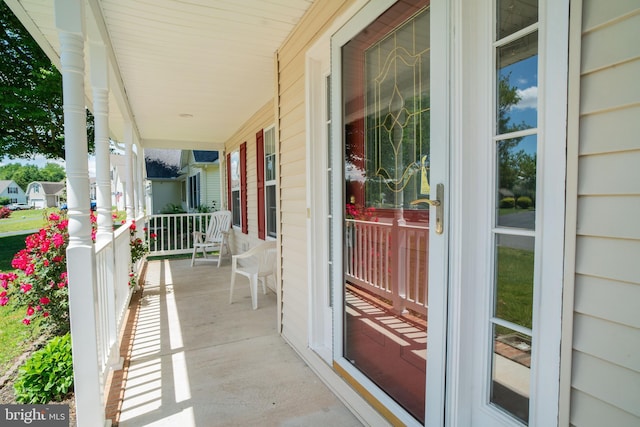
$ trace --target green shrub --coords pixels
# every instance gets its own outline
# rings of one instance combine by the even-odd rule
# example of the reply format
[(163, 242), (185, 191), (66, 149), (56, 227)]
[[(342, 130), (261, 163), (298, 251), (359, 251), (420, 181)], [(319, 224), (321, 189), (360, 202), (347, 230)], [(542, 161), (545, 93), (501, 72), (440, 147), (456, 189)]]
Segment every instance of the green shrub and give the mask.
[(5, 206), (11, 203), (11, 199), (7, 197), (0, 197), (0, 205)]
[(515, 201), (514, 197), (505, 197), (499, 201), (499, 208), (504, 208), (502, 209), (510, 208), (514, 208), (515, 206)]
[(186, 212), (181, 206), (177, 204), (169, 203), (161, 210), (161, 214), (175, 214), (186, 213)]
[(516, 204), (519, 208), (526, 209), (528, 209), (533, 206), (533, 203), (531, 198), (526, 196), (522, 196), (517, 198)]
[(14, 386), (16, 400), (21, 403), (36, 404), (45, 404), (52, 401), (62, 401), (73, 387), (73, 371), (71, 341), (70, 333), (53, 338), (45, 347), (35, 352), (19, 370), (19, 374)]

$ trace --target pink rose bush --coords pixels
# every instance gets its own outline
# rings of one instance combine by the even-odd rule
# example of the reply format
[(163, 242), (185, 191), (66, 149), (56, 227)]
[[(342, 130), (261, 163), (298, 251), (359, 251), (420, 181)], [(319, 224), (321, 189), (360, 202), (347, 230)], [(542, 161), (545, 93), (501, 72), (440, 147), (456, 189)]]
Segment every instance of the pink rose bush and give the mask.
[[(25, 307), (25, 316), (21, 322), (28, 326), (34, 318), (39, 317), (46, 318), (52, 328), (58, 332), (63, 333), (69, 330), (68, 305), (68, 285), (66, 259), (66, 251), (69, 239), (68, 230), (68, 220), (52, 212), (47, 219), (47, 225), (25, 239), (25, 247), (15, 255), (12, 261), (12, 265), (18, 273), (0, 273), (0, 306), (6, 306), (11, 300), (16, 306)], [(92, 222), (95, 223), (95, 217), (92, 216)]]
[[(10, 303), (19, 307), (24, 307), (25, 313), (22, 323), (28, 326), (35, 318), (43, 317), (56, 333), (63, 334), (69, 330), (68, 297), (68, 285), (66, 252), (69, 240), (68, 227), (68, 218), (52, 212), (47, 218), (47, 224), (40, 230), (25, 239), (25, 248), (17, 253), (12, 260), (12, 267), (17, 271), (10, 273), (0, 273), (0, 306), (5, 306)], [(133, 265), (148, 252), (148, 247), (142, 239), (136, 237), (136, 226), (134, 222), (130, 228), (131, 261)], [(92, 211), (90, 218), (92, 225), (91, 237), (95, 243), (96, 234), (96, 217)], [(130, 285), (135, 286), (138, 278), (134, 275), (130, 280)], [(157, 237), (153, 233), (149, 236), (153, 239)]]

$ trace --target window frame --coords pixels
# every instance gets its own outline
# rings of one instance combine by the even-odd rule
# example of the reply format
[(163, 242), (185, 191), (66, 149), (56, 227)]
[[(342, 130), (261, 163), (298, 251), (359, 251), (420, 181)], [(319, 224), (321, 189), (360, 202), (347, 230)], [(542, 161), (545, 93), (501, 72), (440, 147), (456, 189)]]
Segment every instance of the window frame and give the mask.
[[(232, 225), (241, 228), (243, 225), (242, 220), (241, 187), (240, 154), (240, 150), (237, 149), (229, 153), (229, 162), (228, 166), (229, 170), (229, 209), (232, 213)], [(238, 206), (240, 212), (236, 212), (236, 206)]]
[[(265, 226), (264, 231), (267, 239), (276, 239), (278, 226), (277, 221), (277, 179), (278, 175), (277, 154), (277, 144), (275, 126), (274, 124), (264, 129), (263, 133), (264, 151), (264, 155), (263, 159), (264, 165), (264, 220)], [(274, 169), (273, 179), (269, 180), (267, 179), (268, 171), (268, 156), (271, 156), (273, 160), (273, 171)], [(273, 188), (275, 192), (273, 199), (273, 206), (269, 207), (269, 199), (268, 194), (269, 188)], [(267, 134), (272, 133), (272, 146), (273, 150), (270, 154), (267, 150), (268, 146)], [(273, 222), (275, 229), (270, 230), (271, 219)]]

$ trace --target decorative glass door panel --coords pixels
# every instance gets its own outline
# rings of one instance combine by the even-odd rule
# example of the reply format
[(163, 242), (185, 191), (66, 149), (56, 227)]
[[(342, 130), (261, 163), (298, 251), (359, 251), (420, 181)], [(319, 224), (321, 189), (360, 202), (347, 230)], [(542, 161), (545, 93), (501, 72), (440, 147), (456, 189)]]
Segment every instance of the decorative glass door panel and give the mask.
[(344, 273), (344, 355), (349, 361), (417, 419), (424, 422), (425, 409), (426, 361), (429, 258), (429, 201), (432, 190), (430, 178), (430, 11), (426, 1), (397, 2), (342, 47), (342, 77), (344, 124), (344, 172), (345, 176)]

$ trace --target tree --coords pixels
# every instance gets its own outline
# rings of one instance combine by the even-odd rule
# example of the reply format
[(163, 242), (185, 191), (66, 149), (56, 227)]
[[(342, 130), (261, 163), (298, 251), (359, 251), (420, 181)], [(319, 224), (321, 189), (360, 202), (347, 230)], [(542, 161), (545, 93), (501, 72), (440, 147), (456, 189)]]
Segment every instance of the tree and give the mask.
[(25, 191), (29, 183), (36, 181), (41, 181), (58, 182), (63, 180), (66, 176), (64, 169), (59, 165), (52, 163), (47, 163), (44, 169), (34, 165), (23, 165), (16, 163), (12, 163), (4, 166), (0, 166), (0, 180), (12, 180)]
[[(4, 2), (0, 2), (0, 152), (11, 158), (31, 158), (38, 153), (48, 158), (65, 158), (64, 143), (62, 89), (62, 76)], [(88, 132), (92, 134), (93, 126), (92, 117), (88, 113)], [(89, 137), (89, 150), (93, 151), (92, 144), (93, 138)]]

